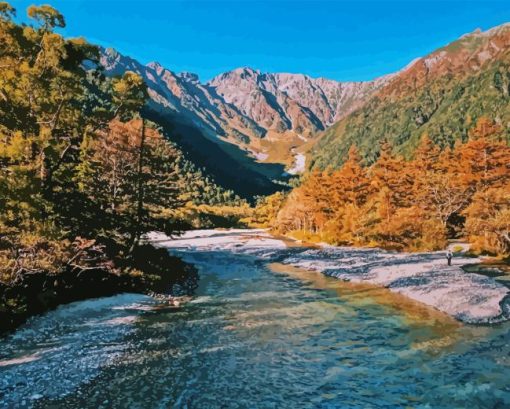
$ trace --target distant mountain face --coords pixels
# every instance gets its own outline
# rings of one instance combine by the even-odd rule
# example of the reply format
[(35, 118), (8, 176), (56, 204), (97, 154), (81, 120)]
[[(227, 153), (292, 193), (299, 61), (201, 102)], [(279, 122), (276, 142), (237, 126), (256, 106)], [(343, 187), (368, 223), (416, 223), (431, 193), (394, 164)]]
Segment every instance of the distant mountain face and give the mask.
[(318, 136), (318, 141), (312, 149), (309, 165), (321, 168), (340, 165), (350, 146), (356, 145), (368, 164), (377, 158), (380, 140), (386, 139), (394, 145), (395, 151), (409, 157), (425, 132), (440, 146), (452, 146), (456, 139), (466, 140), (469, 130), (480, 116), (486, 116), (498, 122), (504, 129), (510, 142), (510, 25), (506, 24), (484, 32), (479, 30), (463, 36), (458, 40), (414, 61), (395, 75), (365, 101), (359, 109), (349, 114)]
[(249, 68), (240, 68), (214, 77), (207, 85), (219, 95), (228, 103), (233, 105), (244, 115), (251, 119), (266, 131), (271, 130), (278, 132), (293, 131), (301, 136), (310, 137), (322, 130), (350, 112), (360, 104), (377, 89), (388, 81), (390, 77), (384, 77), (375, 81), (365, 82), (339, 82), (322, 78), (315, 79), (301, 74), (265, 74)]
[(250, 68), (240, 68), (220, 75), (205, 83), (201, 83), (196, 75), (189, 73), (175, 73), (154, 62), (144, 65), (111, 49), (102, 49), (101, 63), (109, 75), (118, 75), (128, 70), (140, 73), (147, 82), (151, 99), (149, 107), (160, 115), (196, 127), (212, 142), (232, 144), (257, 161), (282, 163), (291, 167), (297, 148), (315, 135), (357, 108), (374, 92), (389, 81), (390, 76), (367, 82), (339, 82), (321, 78), (316, 79), (300, 74), (265, 74)]

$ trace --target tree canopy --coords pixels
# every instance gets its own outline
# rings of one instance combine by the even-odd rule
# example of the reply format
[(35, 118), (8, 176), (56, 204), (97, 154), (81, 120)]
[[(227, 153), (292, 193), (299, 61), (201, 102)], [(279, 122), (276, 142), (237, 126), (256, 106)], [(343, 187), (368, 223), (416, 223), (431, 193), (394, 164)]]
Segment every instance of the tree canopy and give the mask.
[(424, 134), (412, 160), (407, 161), (395, 154), (386, 140), (382, 142), (378, 159), (369, 167), (363, 166), (355, 148), (351, 147), (348, 158), (338, 170), (313, 171), (303, 180), (302, 184), (290, 193), (271, 223), (278, 230), (303, 237), (316, 237), (336, 244), (353, 245), (375, 245), (394, 249), (421, 250), (434, 250), (444, 248), (447, 238), (463, 236), (471, 242), (476, 250), (495, 254), (510, 255), (510, 214), (510, 149), (503, 138), (501, 127), (486, 117), (481, 117), (469, 131), (469, 139), (464, 143), (457, 144), (454, 149), (448, 148), (441, 150)]
[(20, 25), (13, 21), (16, 11), (9, 3), (0, 2), (0, 280), (9, 281), (28, 271), (35, 270), (61, 271), (75, 257), (76, 243), (85, 240), (101, 244), (109, 259), (118, 261), (131, 257), (145, 232), (156, 229), (172, 234), (193, 225), (200, 206), (225, 207), (244, 203), (231, 192), (221, 188), (201, 169), (196, 168), (166, 136), (158, 125), (147, 120), (144, 114), (148, 97), (147, 88), (142, 76), (129, 71), (110, 79), (102, 72), (98, 49), (81, 38), (65, 38), (54, 30), (65, 26), (65, 20), (61, 13), (47, 5), (29, 7), (27, 13), (34, 25)]

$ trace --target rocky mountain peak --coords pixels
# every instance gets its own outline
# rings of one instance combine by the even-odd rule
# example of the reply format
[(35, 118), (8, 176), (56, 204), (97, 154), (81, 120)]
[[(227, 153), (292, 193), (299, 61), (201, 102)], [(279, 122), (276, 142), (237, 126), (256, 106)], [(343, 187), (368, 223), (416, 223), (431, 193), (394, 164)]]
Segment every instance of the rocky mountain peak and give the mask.
[(241, 76), (243, 78), (258, 77), (256, 76), (260, 75), (260, 71), (254, 69), (250, 67), (240, 67), (230, 71), (230, 73)]
[(165, 69), (159, 62), (155, 61), (151, 62), (149, 62), (146, 66), (152, 69), (158, 73), (159, 76)]
[(198, 84), (200, 83), (199, 76), (196, 74), (188, 72), (183, 72), (179, 74), (179, 77), (183, 79), (184, 81), (196, 84)]

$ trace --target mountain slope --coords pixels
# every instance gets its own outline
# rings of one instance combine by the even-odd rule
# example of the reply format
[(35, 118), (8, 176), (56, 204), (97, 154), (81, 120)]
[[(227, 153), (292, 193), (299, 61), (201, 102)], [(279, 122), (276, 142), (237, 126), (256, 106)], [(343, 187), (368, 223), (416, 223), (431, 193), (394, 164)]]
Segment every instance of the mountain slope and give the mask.
[[(342, 83), (322, 78), (315, 79), (299, 74), (264, 74), (249, 68), (241, 68), (219, 75), (203, 85), (195, 74), (187, 73), (175, 73), (154, 62), (144, 65), (111, 49), (102, 49), (101, 62), (108, 75), (118, 75), (127, 70), (135, 71), (143, 76), (148, 86), (151, 99), (149, 107), (152, 113), (181, 127), (194, 127), (210, 142), (217, 145), (228, 156), (233, 157), (241, 168), (245, 167), (267, 179), (277, 179), (282, 177), (284, 165), (290, 168), (297, 154), (296, 150), (310, 138), (359, 106), (375, 91), (386, 83), (391, 77), (383, 77), (373, 82), (350, 82)], [(195, 139), (193, 149), (197, 148)]]
[(472, 127), (476, 118), (486, 115), (497, 121), (505, 130), (508, 138), (510, 118), (510, 25), (503, 25), (484, 32), (475, 31), (425, 57), (416, 60), (403, 70), (392, 77), (390, 81), (373, 94), (362, 107), (342, 119), (323, 133), (311, 152), (310, 166), (322, 168), (341, 165), (350, 146), (357, 145), (367, 163), (373, 162), (377, 158), (380, 140), (387, 139), (394, 147), (395, 151), (410, 157), (422, 134), (428, 133), (431, 139), (442, 146), (452, 146), (456, 139), (466, 140), (468, 129)]
[(207, 84), (228, 103), (234, 105), (238, 110), (267, 131), (272, 130), (279, 132), (292, 131), (301, 136), (310, 137), (322, 130), (350, 112), (376, 90), (389, 80), (390, 76), (367, 82), (339, 82), (322, 78), (315, 79), (302, 74), (273, 73), (265, 73), (249, 68), (241, 68), (216, 76)]
[(230, 142), (227, 137), (227, 131), (235, 135), (240, 135), (227, 126), (222, 117), (232, 118), (232, 123), (239, 123), (241, 127), (250, 128), (254, 134), (261, 133), (256, 124), (236, 113), (235, 107), (227, 106), (197, 80), (196, 76), (188, 73), (176, 74), (154, 62), (145, 66), (133, 59), (122, 55), (113, 49), (101, 49), (101, 63), (107, 76), (117, 76), (129, 70), (139, 73), (147, 83), (150, 98), (146, 111), (147, 117), (162, 126), (167, 136), (179, 146), (197, 166), (206, 168), (218, 183), (224, 187), (233, 190), (242, 197), (249, 198), (254, 195), (269, 194), (280, 187), (271, 180), (282, 176), (284, 165), (274, 164), (259, 164), (235, 143)]

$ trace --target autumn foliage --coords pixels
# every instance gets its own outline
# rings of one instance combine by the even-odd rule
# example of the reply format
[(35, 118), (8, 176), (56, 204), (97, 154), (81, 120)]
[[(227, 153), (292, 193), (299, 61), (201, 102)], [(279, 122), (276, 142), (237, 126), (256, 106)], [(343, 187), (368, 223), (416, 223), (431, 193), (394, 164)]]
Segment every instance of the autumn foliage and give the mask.
[(355, 147), (351, 147), (347, 161), (338, 170), (314, 171), (303, 180), (302, 184), (291, 192), (272, 223), (277, 230), (302, 237), (314, 237), (334, 244), (379, 246), (402, 250), (437, 250), (445, 247), (448, 238), (464, 236), (471, 242), (476, 250), (496, 254), (510, 255), (510, 149), (501, 137), (501, 127), (482, 116), (469, 133), (469, 141), (441, 151), (427, 135), (423, 136), (412, 160), (408, 161), (392, 153), (391, 146), (386, 142), (381, 143), (379, 159), (371, 167), (363, 167)]
[[(15, 23), (16, 10), (7, 3), (0, 1), (0, 282), (10, 284), (20, 282), (26, 274), (37, 272), (59, 273), (74, 267), (88, 268), (91, 260), (96, 260), (95, 267), (105, 267), (101, 257), (97, 258), (91, 253), (101, 250), (105, 259), (114, 260), (125, 272), (135, 265), (135, 256), (143, 246), (142, 237), (147, 231), (158, 230), (173, 234), (200, 223), (203, 206), (209, 206), (206, 212), (231, 212), (230, 206), (244, 203), (230, 191), (223, 189), (186, 158), (184, 153), (173, 144), (159, 127), (146, 118), (147, 88), (143, 78), (131, 70), (118, 77), (106, 77), (100, 64), (98, 48), (79, 38), (67, 39), (54, 30), (65, 26), (64, 17), (49, 5), (28, 7), (27, 13), (32, 25)], [(95, 244), (86, 247), (87, 257), (76, 257), (82, 239)]]

